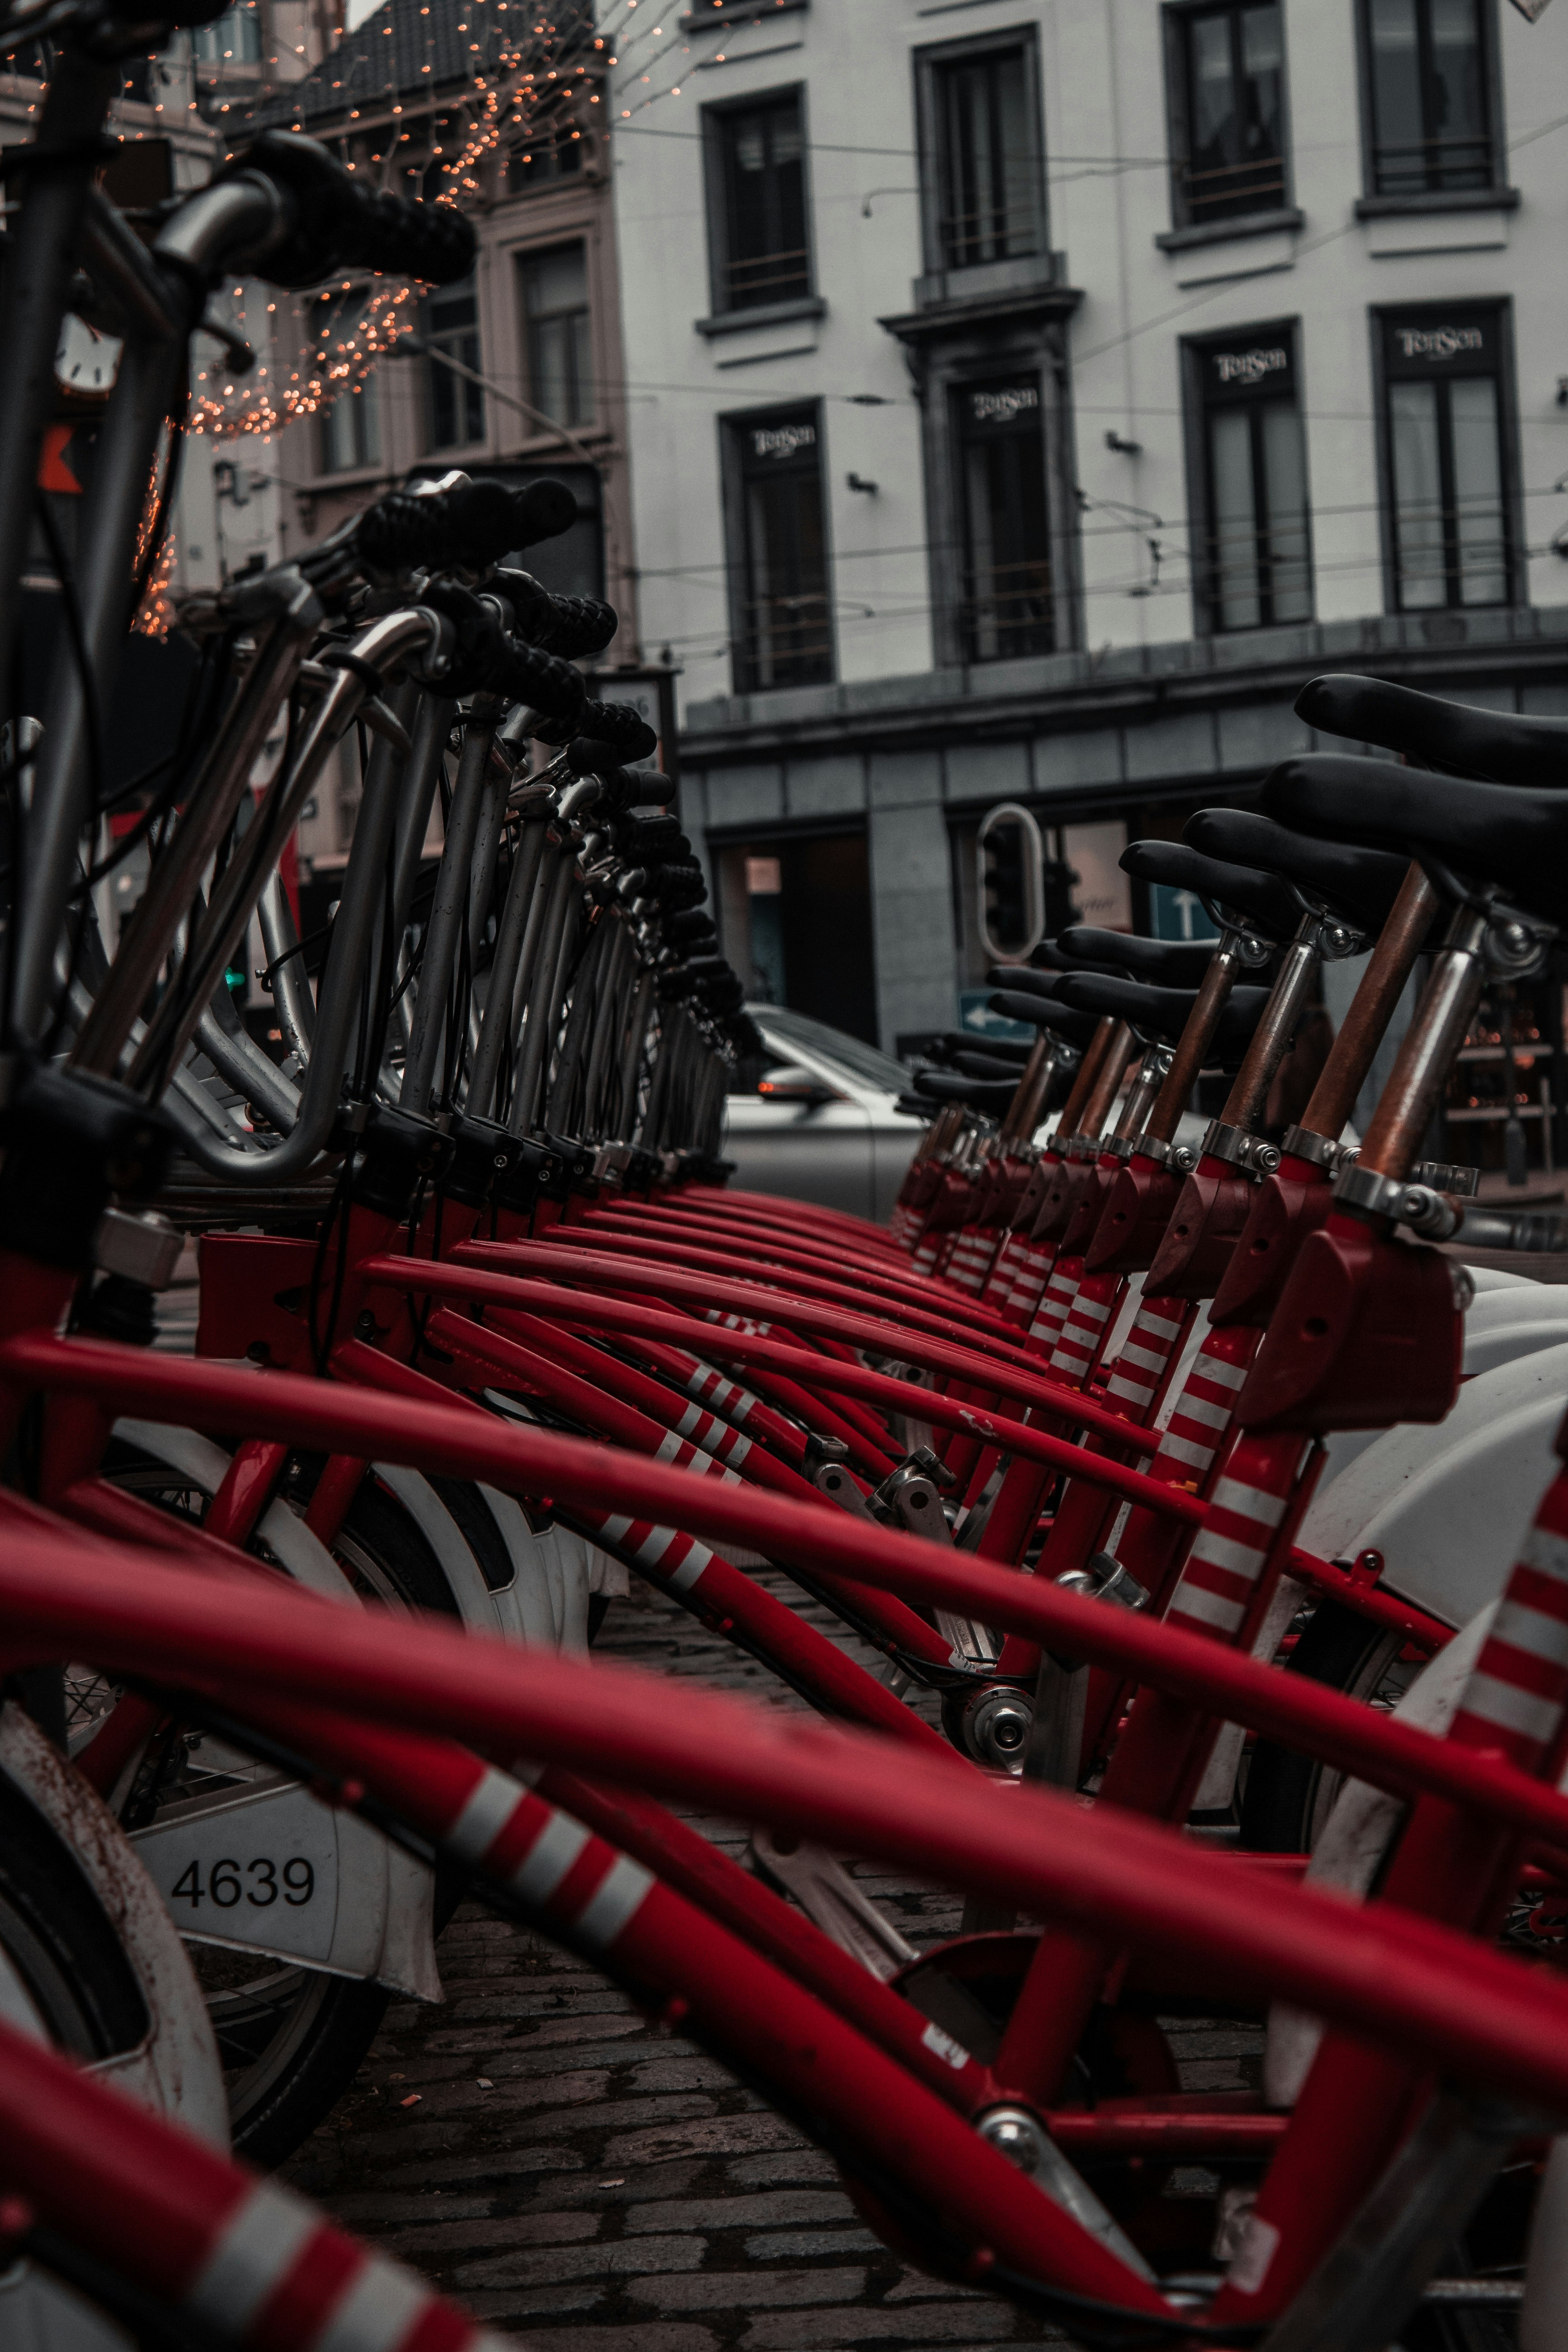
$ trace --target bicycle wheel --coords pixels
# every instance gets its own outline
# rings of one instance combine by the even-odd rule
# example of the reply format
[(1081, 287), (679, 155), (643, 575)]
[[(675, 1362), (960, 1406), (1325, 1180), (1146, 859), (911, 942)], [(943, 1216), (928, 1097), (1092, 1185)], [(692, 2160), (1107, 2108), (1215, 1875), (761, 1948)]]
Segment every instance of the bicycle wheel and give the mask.
[[(316, 2127), (351, 2083), (378, 2030), (392, 1994), (384, 1985), (204, 1938), (180, 1921), (219, 2045), (236, 2150), (264, 2168), (281, 2162)], [(392, 1493), (369, 1472), (331, 1550), (348, 1581), (369, 1606), (459, 1616), (450, 1580), (431, 1542)], [(121, 1817), (134, 1833), (205, 1803), (216, 1808), (239, 1798), (283, 1794), (291, 1786), (284, 1773), (194, 1727), (172, 1725), (120, 1797)], [(113, 1483), (169, 1512), (201, 1520), (212, 1490), (212, 1476), (159, 1459), (140, 1446), (116, 1438), (106, 1455), (105, 1474)], [(73, 1745), (79, 1745), (114, 1695), (96, 1677), (77, 1673), (67, 1686)], [(435, 1926), (443, 1925), (460, 1896), (460, 1886), (443, 1883), (437, 1887)], [(264, 1533), (251, 1548), (275, 1558)]]
[[(1383, 1711), (1392, 1711), (1417, 1675), (1425, 1660), (1403, 1641), (1335, 1601), (1321, 1602), (1300, 1637), (1285, 1671), (1300, 1674)], [(1247, 1769), (1240, 1819), (1241, 1844), (1258, 1852), (1309, 1853), (1314, 1849), (1345, 1778), (1338, 1769), (1266, 1741), (1258, 1742)]]
[[(222, 2132), (222, 2105), (216, 2063), (179, 1943), (128, 1846), (115, 1837), (96, 1801), (15, 1706), (0, 1716), (0, 2014), (157, 2108), (181, 2115), (197, 2129)], [(135, 2339), (73, 2291), (25, 2260), (0, 2267), (0, 2342), (21, 2352), (127, 2352)], [(85, 1858), (73, 1851), (73, 1824)], [(159, 2352), (150, 2336), (142, 2352)]]

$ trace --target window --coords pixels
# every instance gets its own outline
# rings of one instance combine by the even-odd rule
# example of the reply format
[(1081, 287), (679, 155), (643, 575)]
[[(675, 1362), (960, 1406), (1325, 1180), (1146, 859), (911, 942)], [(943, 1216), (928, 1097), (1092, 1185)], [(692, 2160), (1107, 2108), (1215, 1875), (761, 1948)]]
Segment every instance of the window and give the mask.
[(950, 269), (1033, 257), (1044, 248), (1040, 156), (1035, 101), (1033, 48), (1019, 46), (954, 58), (933, 68), (934, 127), (938, 144), (939, 268)]
[(960, 386), (954, 393), (963, 541), (961, 632), (964, 659), (971, 662), (1032, 656), (1052, 650), (1055, 641), (1045, 449), (1038, 380), (1013, 380)]
[(707, 117), (710, 158), (717, 183), (713, 190), (714, 264), (713, 307), (718, 313), (809, 297), (811, 275), (806, 227), (804, 136), (799, 92), (791, 92), (761, 105), (712, 112)]
[(319, 429), (319, 461), (322, 473), (334, 473), (380, 465), (382, 456), (377, 383), (373, 373), (358, 389), (342, 391), (321, 415)]
[(742, 692), (826, 682), (833, 675), (818, 425), (815, 410), (805, 409), (734, 420), (728, 425), (731, 478), (737, 495), (736, 690)]
[(584, 144), (580, 131), (567, 122), (547, 128), (515, 146), (506, 159), (506, 185), (509, 195), (528, 194), (580, 173)]
[(1495, 605), (1510, 601), (1511, 562), (1504, 452), (1505, 409), (1502, 376), (1502, 322), (1500, 311), (1446, 310), (1384, 317), (1381, 323), (1387, 482), (1394, 607), (1409, 611)]
[(1176, 218), (1182, 226), (1194, 226), (1284, 205), (1286, 199), (1283, 21), (1278, 0), (1263, 0), (1263, 4), (1199, 8), (1172, 14), (1173, 154)]
[(552, 421), (573, 427), (591, 421), (594, 411), (590, 322), (585, 246), (577, 242), (519, 258), (520, 299), (524, 326), (529, 401)]
[[(373, 370), (359, 387), (343, 386), (321, 413), (318, 427), (318, 460), (321, 472), (332, 473), (380, 465), (382, 455), (378, 384)], [(331, 391), (331, 368), (341, 346), (364, 335), (373, 288), (363, 285), (316, 297), (307, 314), (314, 364)]]
[(1489, 65), (1482, 19), (1483, 0), (1364, 0), (1370, 111), (1370, 186), (1373, 195), (1408, 195), (1490, 189), (1496, 182), (1496, 166), (1489, 96)]
[(1205, 551), (1197, 586), (1203, 618), (1214, 632), (1253, 628), (1311, 618), (1312, 602), (1304, 440), (1297, 394), (1294, 330), (1288, 325), (1192, 349), (1200, 387)]
[(425, 306), (424, 338), (428, 353), (427, 381), (429, 446), (434, 448), (456, 447), (483, 441), (486, 427), (482, 388), (447, 362), (478, 373), (482, 369), (477, 289), (472, 278), (429, 297)]
[(195, 27), (193, 38), (195, 56), (199, 64), (211, 69), (221, 69), (226, 63), (259, 64), (261, 56), (259, 11), (254, 0), (242, 0), (242, 5), (229, 8), (214, 22)]

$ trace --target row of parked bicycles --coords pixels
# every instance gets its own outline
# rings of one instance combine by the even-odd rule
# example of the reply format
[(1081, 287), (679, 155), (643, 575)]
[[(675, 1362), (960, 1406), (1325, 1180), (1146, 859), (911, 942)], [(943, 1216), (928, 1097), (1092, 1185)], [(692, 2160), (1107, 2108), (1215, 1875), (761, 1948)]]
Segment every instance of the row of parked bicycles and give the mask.
[[(473, 255), (458, 215), (369, 196), (308, 140), (268, 132), (152, 220), (128, 224), (96, 183), (122, 56), (148, 28), (84, 0), (44, 0), (8, 36), (57, 42), (37, 139), (18, 156), (0, 311), (0, 676), (6, 679), (0, 1329), (0, 2336), (36, 2352), (242, 2344), (271, 2352), (437, 2352), (497, 2339), (268, 2178), (352, 2079), (391, 1993), (438, 1998), (434, 1936), (464, 1896), (536, 1925), (713, 2051), (824, 2147), (888, 2245), (1100, 2347), (1568, 2347), (1568, 1486), (1552, 1453), (1568, 1371), (1568, 1293), (1460, 1262), (1568, 1245), (1562, 1217), (1480, 1207), (1471, 1173), (1417, 1157), (1482, 989), (1536, 969), (1568, 920), (1568, 730), (1346, 677), (1316, 680), (1300, 712), (1357, 750), (1288, 761), (1249, 813), (1216, 807), (1127, 862), (1210, 907), (1218, 944), (1178, 948), (1079, 927), (994, 981), (1027, 1050), (956, 1041), (911, 1087), (930, 1120), (890, 1227), (724, 1187), (724, 1092), (759, 1047), (642, 720), (589, 688), (615, 614), (546, 593), (515, 559), (573, 520), (568, 493), (449, 478), (379, 502), (310, 552), (183, 606), (198, 660), (157, 766), (112, 788), (104, 739), (116, 662), (148, 562), (147, 484), (167, 461), (209, 297), (236, 271), (290, 289), (346, 268), (456, 280)], [(124, 341), (61, 600), (67, 625), (41, 708), (18, 704), (18, 603), (60, 320), (68, 306)], [(628, 1574), (649, 1581), (809, 1704), (784, 1712), (587, 1659), (593, 1631)], [(352, 852), (328, 928), (301, 938), (279, 864), (302, 806), (348, 746), (363, 778)], [(1328, 961), (1362, 953), (1363, 976), (1301, 1120), (1275, 1143), (1259, 1132), (1270, 1084)], [(1162, 2020), (1230, 2017), (1264, 2034), (1255, 2092), (1184, 2089)], [(914, 1950), (845, 1861), (875, 1857), (963, 1891), (964, 1932)], [(195, 1355), (156, 1348), (157, 1302), (190, 1235), (201, 1265)], [(226, 978), (258, 923), (282, 1058), (254, 1042)], [(1359, 1149), (1345, 1126), (1412, 977), (1420, 993)], [(136, 848), (149, 878), (120, 937), (100, 930), (100, 881)], [(754, 1823), (750, 1870), (686, 1824), (681, 1805)], [(1181, 1139), (1200, 1073), (1229, 1085), (1199, 1147)]]

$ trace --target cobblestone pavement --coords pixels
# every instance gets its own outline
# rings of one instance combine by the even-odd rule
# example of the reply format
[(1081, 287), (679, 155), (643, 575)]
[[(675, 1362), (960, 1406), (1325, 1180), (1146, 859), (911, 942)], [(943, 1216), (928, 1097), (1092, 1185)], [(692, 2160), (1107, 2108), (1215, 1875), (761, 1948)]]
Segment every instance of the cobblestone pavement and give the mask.
[[(605, 1978), (531, 1933), (465, 1905), (438, 1942), (445, 2004), (396, 2004), (350, 2094), (286, 2170), (343, 2221), (427, 2274), (478, 2315), (558, 2352), (846, 2352), (1063, 2342), (1058, 2332), (976, 2293), (942, 2284), (902, 2264), (858, 2221), (828, 2161), (703, 2052), (644, 2020)], [(612, 1606), (595, 1654), (795, 1706), (764, 1674), (645, 1586)], [(1174, 2035), (1187, 2087), (1223, 2089), (1242, 2082), (1258, 2041), (1224, 2027), (1185, 2023)], [(918, 1946), (957, 1932), (960, 1908), (950, 1894), (861, 1870), (861, 1879)], [(735, 1824), (698, 1819), (697, 1825), (734, 1853), (745, 1843)]]

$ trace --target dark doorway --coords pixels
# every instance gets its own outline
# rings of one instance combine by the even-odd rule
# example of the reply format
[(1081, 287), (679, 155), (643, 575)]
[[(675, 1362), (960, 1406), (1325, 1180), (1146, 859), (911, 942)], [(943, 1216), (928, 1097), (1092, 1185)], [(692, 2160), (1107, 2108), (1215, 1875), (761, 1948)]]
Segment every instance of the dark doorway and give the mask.
[(754, 1000), (777, 1002), (874, 1045), (878, 1042), (868, 846), (864, 833), (857, 831), (814, 837), (764, 839), (725, 847), (717, 854), (726, 952)]

